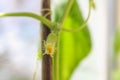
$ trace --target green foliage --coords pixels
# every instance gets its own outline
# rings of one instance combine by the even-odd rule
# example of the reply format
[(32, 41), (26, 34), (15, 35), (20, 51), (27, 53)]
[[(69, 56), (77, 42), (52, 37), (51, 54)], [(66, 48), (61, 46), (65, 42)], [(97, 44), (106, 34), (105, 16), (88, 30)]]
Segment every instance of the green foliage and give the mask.
[[(86, 25), (87, 24), (83, 25), (86, 26), (86, 27), (79, 31), (77, 31), (73, 33), (70, 31), (66, 32), (61, 29), (59, 29), (61, 26), (62, 24), (62, 28), (70, 30), (75, 29), (79, 28), (77, 27), (82, 27), (81, 25), (84, 23), (87, 23), (87, 22), (89, 18), (90, 14), (89, 15), (86, 21), (84, 22), (84, 20), (83, 18), (77, 2), (75, 1), (77, 0), (69, 0), (68, 4), (67, 5), (65, 4), (60, 5), (56, 10), (55, 16), (55, 20), (57, 23), (54, 23), (45, 18), (45, 17), (37, 15), (37, 14), (27, 12), (17, 13), (5, 13), (0, 14), (0, 17), (12, 16), (18, 16), (31, 17), (36, 19), (40, 21), (46, 25), (52, 30), (50, 31), (55, 33), (53, 35), (51, 32), (47, 38), (47, 43), (51, 43), (56, 45), (58, 37), (59, 37), (60, 42), (58, 46), (58, 51), (56, 51), (60, 54), (54, 54), (57, 55), (53, 58), (55, 58), (55, 61), (52, 61), (55, 63), (54, 66), (55, 69), (54, 70), (56, 74), (55, 75), (55, 80), (69, 80), (72, 74), (80, 62), (89, 54), (91, 47), (91, 43), (90, 34), (88, 29)], [(93, 0), (90, 0), (90, 8), (95, 8), (95, 6), (93, 2)], [(37, 58), (38, 61), (40, 59), (42, 55), (41, 56), (41, 51), (38, 51)], [(36, 68), (34, 77), (35, 76), (36, 77), (37, 68)], [(59, 32), (60, 30), (60, 36), (58, 36)], [(65, 9), (65, 7), (67, 7), (66, 10)], [(57, 24), (58, 22), (60, 24)], [(70, 14), (69, 12), (70, 9)], [(63, 11), (65, 10), (65, 12)], [(60, 20), (62, 21), (59, 21)], [(50, 49), (51, 51), (51, 48)]]
[(36, 60), (40, 60), (42, 57), (42, 52), (38, 52), (37, 55)]
[(120, 30), (119, 28), (117, 32), (116, 32), (114, 45), (115, 50), (115, 54), (117, 57), (117, 55), (120, 51)]
[(112, 78), (111, 80), (120, 80), (120, 69), (117, 69), (113, 71)]
[[(59, 62), (60, 62), (59, 65), (60, 70), (59, 75), (59, 80), (69, 80), (72, 74), (80, 62), (89, 54), (91, 47), (91, 43), (90, 34), (87, 27), (82, 30), (77, 32), (72, 33), (68, 32), (61, 32), (60, 36), (59, 53), (59, 59), (60, 57)], [(70, 29), (74, 29), (78, 27), (80, 27), (80, 26), (84, 21), (80, 10), (77, 2), (75, 1), (73, 6), (72, 7), (72, 8), (69, 15), (67, 17), (63, 23), (63, 28)], [(65, 8), (65, 4), (63, 4), (58, 7), (57, 6), (56, 13), (56, 17), (55, 15), (56, 19), (56, 22), (58, 22)]]

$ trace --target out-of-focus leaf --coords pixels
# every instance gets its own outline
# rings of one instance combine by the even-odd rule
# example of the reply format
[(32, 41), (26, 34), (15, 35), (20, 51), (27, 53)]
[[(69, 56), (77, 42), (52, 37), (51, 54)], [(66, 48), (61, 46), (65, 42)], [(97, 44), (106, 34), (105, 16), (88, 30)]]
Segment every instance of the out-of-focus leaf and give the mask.
[(90, 4), (91, 8), (95, 10), (96, 8), (96, 4), (95, 6), (94, 0), (90, 0)]
[[(91, 43), (90, 34), (87, 27), (85, 28), (81, 31), (76, 32), (72, 33), (68, 32), (61, 32), (60, 36), (60, 40), (59, 55), (60, 59), (59, 62), (60, 60), (59, 66), (60, 70), (59, 75), (60, 79), (58, 80), (70, 80), (70, 78), (73, 72), (81, 61), (89, 54), (91, 47)], [(80, 27), (80, 26), (84, 21), (80, 10), (78, 4), (75, 0), (74, 5), (73, 5), (70, 13), (67, 18), (66, 18), (64, 22), (63, 27), (69, 29), (73, 29), (79, 27)], [(55, 15), (56, 19), (56, 21), (57, 23), (62, 15), (63, 11), (65, 8), (65, 4), (61, 4), (63, 5), (60, 5), (60, 7), (57, 7), (56, 12), (56, 17)]]
[(114, 46), (115, 50), (115, 55), (117, 55), (120, 51), (120, 30), (118, 29), (117, 33), (116, 31), (115, 40)]
[(120, 80), (120, 69), (115, 69), (112, 74), (112, 79), (110, 80)]

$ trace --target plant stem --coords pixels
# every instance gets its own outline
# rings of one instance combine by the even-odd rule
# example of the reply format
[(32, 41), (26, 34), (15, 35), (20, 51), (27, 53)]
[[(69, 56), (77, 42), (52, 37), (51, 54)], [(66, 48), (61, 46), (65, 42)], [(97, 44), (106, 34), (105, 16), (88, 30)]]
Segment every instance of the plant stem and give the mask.
[(60, 71), (59, 64), (60, 63), (59, 60), (60, 56), (59, 49), (60, 40), (59, 42), (60, 38), (60, 31), (58, 34), (57, 45), (57, 47), (55, 57), (55, 62), (54, 60), (55, 64), (55, 71), (54, 75), (55, 73), (54, 77), (55, 75), (54, 80), (60, 80), (60, 74), (59, 76)]
[(61, 26), (62, 26), (65, 19), (68, 15), (74, 2), (74, 0), (68, 0), (68, 2), (65, 10), (64, 11), (63, 15), (60, 22)]
[[(52, 70), (52, 59), (50, 55), (43, 55), (42, 58), (42, 80), (52, 80), (53, 79)], [(45, 51), (44, 41), (46, 41), (48, 34), (49, 36), (50, 30), (47, 26), (43, 24), (42, 29), (42, 53), (46, 52)], [(43, 1), (42, 4), (42, 9), (46, 9), (44, 8), (50, 9), (50, 0), (41, 0)], [(46, 11), (42, 13), (43, 16), (50, 11)], [(49, 16), (45, 17), (50, 20), (51, 18), (50, 14)]]
[(0, 17), (30, 17), (36, 19), (40, 21), (46, 25), (47, 25), (47, 27), (51, 29), (53, 25), (53, 23), (44, 17), (38, 15), (30, 12), (16, 12), (14, 13), (0, 13)]

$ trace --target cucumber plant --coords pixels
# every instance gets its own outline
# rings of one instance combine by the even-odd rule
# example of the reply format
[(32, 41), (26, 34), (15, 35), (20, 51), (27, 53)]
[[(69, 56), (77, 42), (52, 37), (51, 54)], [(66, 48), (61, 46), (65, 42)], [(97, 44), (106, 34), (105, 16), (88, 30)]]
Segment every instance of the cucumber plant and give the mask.
[[(30, 17), (35, 19), (41, 22), (43, 25), (41, 29), (42, 29), (42, 41), (40, 45), (38, 46), (41, 46), (38, 51), (36, 59), (36, 67), (35, 71), (33, 75), (33, 80), (37, 80), (36, 79), (38, 64), (38, 59), (39, 61), (42, 56), (42, 80), (69, 80), (71, 75), (78, 64), (84, 57), (86, 57), (90, 50), (91, 44), (90, 40), (89, 33), (88, 29), (86, 28), (88, 20), (89, 20), (92, 8), (95, 9), (95, 5), (93, 0), (89, 0), (89, 8), (88, 15), (85, 21), (83, 19), (79, 10), (78, 4), (76, 0), (68, 0), (68, 1), (64, 6), (65, 9), (62, 9), (61, 12), (63, 12), (61, 16), (61, 13), (59, 16), (59, 11), (56, 10), (60, 10), (61, 9), (56, 9), (55, 17), (56, 16), (54, 21), (50, 20), (51, 11), (50, 6), (50, 0), (43, 0), (42, 8), (41, 13), (42, 11), (42, 16), (38, 15), (34, 13), (26, 12), (7, 13), (0, 13), (0, 17)], [(86, 50), (83, 50), (76, 52), (75, 49), (78, 50), (77, 48), (83, 48), (80, 46), (81, 47), (77, 47), (79, 44), (76, 43), (72, 41), (75, 38), (81, 41), (81, 43), (79, 43), (85, 48), (86, 46)], [(74, 26), (74, 30), (72, 27), (68, 27), (71, 25)], [(74, 46), (72, 46), (76, 48), (71, 48), (69, 46), (74, 45)], [(70, 52), (65, 50), (69, 50), (67, 48), (70, 48)], [(71, 63), (68, 61), (72, 61)], [(65, 57), (67, 56), (68, 58)], [(74, 60), (69, 60), (72, 59)], [(87, 40), (84, 40), (85, 39)], [(73, 51), (75, 52), (72, 52)], [(77, 54), (74, 54), (75, 53)], [(70, 65), (71, 64), (73, 65)], [(68, 67), (70, 68), (67, 68)]]

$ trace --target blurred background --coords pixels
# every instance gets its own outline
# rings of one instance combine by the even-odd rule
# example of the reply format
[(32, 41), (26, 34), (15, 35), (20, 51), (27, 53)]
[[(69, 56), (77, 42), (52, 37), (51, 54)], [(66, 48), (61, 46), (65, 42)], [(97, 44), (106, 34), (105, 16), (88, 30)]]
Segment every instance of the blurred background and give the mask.
[[(96, 7), (96, 11), (92, 11), (92, 13), (91, 17), (88, 23), (92, 39), (92, 49), (89, 56), (87, 56), (77, 68), (74, 72), (73, 76), (72, 76), (71, 80), (120, 80), (120, 48), (120, 40), (119, 42), (120, 36), (120, 31), (119, 33), (120, 27), (120, 1), (118, 0), (95, 0)], [(5, 18), (0, 18), (0, 80), (32, 80), (32, 77), (35, 66), (35, 55), (36, 55), (39, 42), (40, 38), (40, 23), (37, 21), (33, 19), (23, 17), (7, 18), (9, 17)], [(33, 12), (39, 14), (40, 14), (41, 1), (39, 0), (0, 0), (0, 12)], [(86, 17), (88, 13), (88, 0), (79, 0), (80, 7), (81, 7), (84, 18), (86, 18)], [(56, 4), (56, 7), (60, 2), (60, 0), (54, 0), (56, 1), (51, 3)], [(40, 75), (39, 73), (39, 77), (41, 77)], [(41, 67), (40, 70), (38, 71), (41, 71)]]

